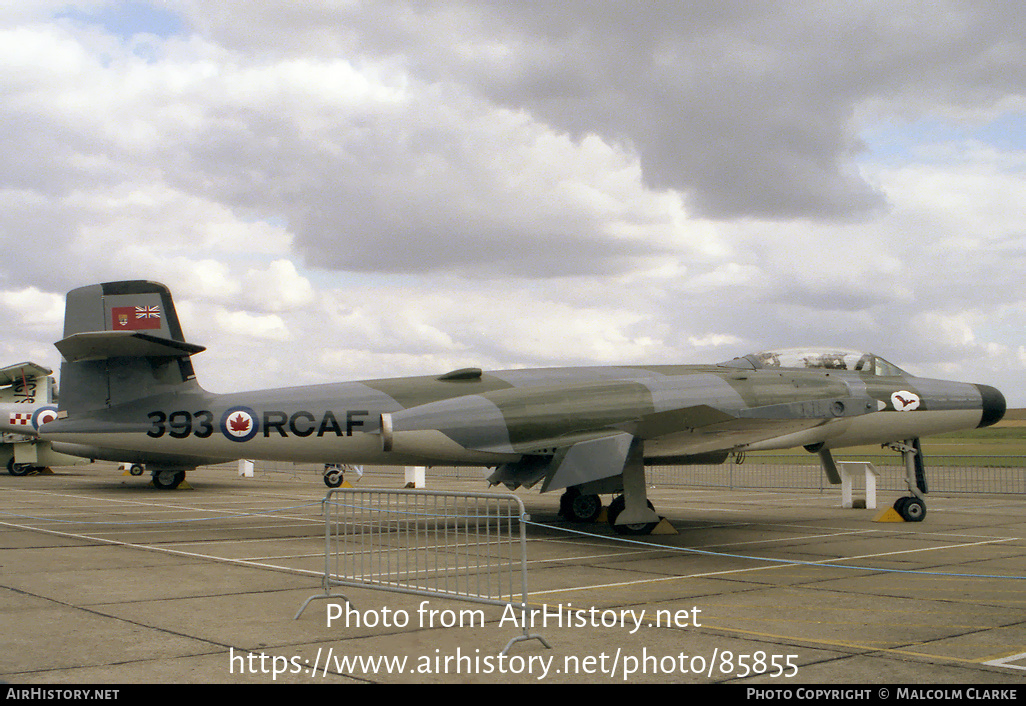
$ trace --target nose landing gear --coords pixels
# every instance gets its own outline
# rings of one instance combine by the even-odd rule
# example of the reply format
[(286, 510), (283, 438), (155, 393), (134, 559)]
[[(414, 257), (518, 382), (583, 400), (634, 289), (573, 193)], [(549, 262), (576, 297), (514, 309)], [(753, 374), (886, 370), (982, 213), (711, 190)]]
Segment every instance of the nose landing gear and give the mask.
[(892, 443), (887, 446), (902, 453), (906, 468), (906, 483), (911, 495), (897, 498), (893, 506), (894, 510), (907, 522), (919, 522), (923, 520), (926, 514), (925, 496), (928, 492), (928, 487), (925, 476), (925, 467), (919, 438), (914, 438), (901, 443)]
[(922, 499), (912, 496), (902, 496), (897, 499), (893, 506), (895, 511), (907, 522), (915, 522), (922, 521), (926, 514), (926, 507), (925, 503)]

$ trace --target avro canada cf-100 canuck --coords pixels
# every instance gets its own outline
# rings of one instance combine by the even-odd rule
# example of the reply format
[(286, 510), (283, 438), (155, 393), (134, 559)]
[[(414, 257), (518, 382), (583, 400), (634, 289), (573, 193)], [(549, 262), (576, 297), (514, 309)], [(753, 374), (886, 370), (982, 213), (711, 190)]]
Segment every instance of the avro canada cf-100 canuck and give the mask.
[(84, 446), (137, 452), (166, 463), (149, 463), (157, 487), (176, 487), (187, 470), (215, 458), (376, 465), (471, 465), (491, 468), (488, 481), (512, 487), (540, 485), (542, 491), (564, 490), (560, 507), (568, 518), (587, 520), (601, 509), (600, 493), (617, 495), (609, 507), (610, 522), (620, 533), (649, 533), (659, 519), (646, 496), (645, 465), (722, 462), (732, 453), (801, 446), (818, 454), (829, 477), (838, 482), (831, 449), (862, 444), (892, 444), (905, 455), (909, 490), (894, 506), (909, 521), (924, 517), (926, 486), (918, 440), (920, 436), (995, 424), (1005, 413), (1005, 397), (991, 386), (914, 377), (874, 354), (839, 350), (785, 350), (749, 355), (719, 364), (522, 369), (488, 372), (471, 367), (438, 375), (337, 383), (226, 394), (207, 393), (196, 382), (191, 356), (205, 349), (185, 340), (168, 288), (149, 281), (125, 281), (85, 286), (68, 293), (64, 337), (56, 346), (64, 357), (58, 418), (42, 427), (42, 438)]

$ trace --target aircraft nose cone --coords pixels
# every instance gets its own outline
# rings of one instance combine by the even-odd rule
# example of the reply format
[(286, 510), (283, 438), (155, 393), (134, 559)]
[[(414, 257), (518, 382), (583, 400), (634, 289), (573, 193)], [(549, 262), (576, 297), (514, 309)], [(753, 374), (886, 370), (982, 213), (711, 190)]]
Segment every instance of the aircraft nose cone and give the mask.
[(1002, 393), (995, 388), (987, 385), (977, 384), (976, 386), (981, 394), (982, 404), (982, 413), (980, 422), (977, 428), (993, 425), (1002, 419), (1006, 410), (1006, 401)]

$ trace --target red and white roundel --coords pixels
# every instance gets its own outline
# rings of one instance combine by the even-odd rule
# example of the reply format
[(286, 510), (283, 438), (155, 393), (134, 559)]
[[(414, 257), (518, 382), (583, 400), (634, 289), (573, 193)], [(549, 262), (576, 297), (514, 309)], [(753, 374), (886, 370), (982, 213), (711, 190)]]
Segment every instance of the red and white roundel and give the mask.
[(251, 408), (239, 406), (230, 408), (222, 415), (220, 428), (225, 437), (233, 441), (247, 441), (256, 435), (258, 428), (256, 414)]
[(918, 395), (909, 391), (902, 390), (892, 393), (891, 398), (891, 402), (895, 410), (900, 412), (916, 410), (920, 405), (920, 399)]
[(32, 424), (36, 430), (45, 423), (55, 420), (57, 417), (57, 407), (53, 406), (40, 407), (33, 413)]

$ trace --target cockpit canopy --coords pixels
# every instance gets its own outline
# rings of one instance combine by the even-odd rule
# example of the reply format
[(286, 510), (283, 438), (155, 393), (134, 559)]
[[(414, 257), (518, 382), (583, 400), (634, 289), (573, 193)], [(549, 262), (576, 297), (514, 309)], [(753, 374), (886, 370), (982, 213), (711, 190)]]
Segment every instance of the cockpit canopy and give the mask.
[(876, 376), (899, 376), (907, 373), (884, 359), (871, 353), (851, 350), (832, 348), (793, 348), (760, 352), (747, 355), (722, 364), (723, 366), (753, 369), (776, 368), (801, 369), (821, 369), (859, 372)]

